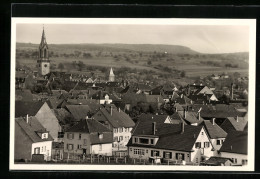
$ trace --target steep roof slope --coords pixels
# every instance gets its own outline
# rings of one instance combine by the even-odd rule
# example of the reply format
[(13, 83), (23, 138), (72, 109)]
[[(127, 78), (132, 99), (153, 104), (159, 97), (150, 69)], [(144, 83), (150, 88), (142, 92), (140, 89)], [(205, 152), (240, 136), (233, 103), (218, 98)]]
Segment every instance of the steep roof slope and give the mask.
[(88, 114), (91, 110), (89, 106), (87, 105), (66, 105), (66, 109), (70, 112), (75, 119), (76, 120), (78, 121), (82, 119), (85, 119)]
[(205, 127), (205, 129), (208, 133), (211, 139), (224, 138), (227, 136), (227, 133), (219, 126), (215, 123), (214, 126), (211, 122), (211, 121), (204, 120), (203, 123), (203, 124)]
[(43, 105), (44, 103), (40, 101), (35, 101), (37, 102), (33, 101), (29, 102), (28, 100), (27, 102), (21, 101), (16, 101), (15, 104), (15, 117), (23, 117), (27, 115), (28, 114), (30, 116), (35, 116), (40, 109)]

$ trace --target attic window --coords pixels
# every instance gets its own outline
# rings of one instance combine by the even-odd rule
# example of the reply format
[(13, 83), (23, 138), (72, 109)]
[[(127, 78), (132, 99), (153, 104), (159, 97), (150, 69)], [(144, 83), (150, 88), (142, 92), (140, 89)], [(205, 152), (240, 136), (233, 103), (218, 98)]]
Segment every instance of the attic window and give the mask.
[(48, 137), (48, 133), (42, 133), (42, 139), (47, 139)]

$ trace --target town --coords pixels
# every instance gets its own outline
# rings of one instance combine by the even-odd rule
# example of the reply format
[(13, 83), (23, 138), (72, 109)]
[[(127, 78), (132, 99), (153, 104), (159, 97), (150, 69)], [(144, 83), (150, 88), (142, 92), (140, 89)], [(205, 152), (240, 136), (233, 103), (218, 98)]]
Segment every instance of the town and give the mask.
[[(40, 44), (36, 56), (37, 71), (27, 69), (16, 65), (15, 84), (15, 148), (14, 155), (15, 163), (24, 164), (33, 164), (37, 163), (52, 164), (58, 163), (65, 164), (75, 163), (80, 164), (98, 164), (158, 165), (193, 165), (216, 166), (242, 166), (247, 165), (248, 119), (248, 85), (248, 77), (242, 77), (237, 72), (233, 75), (226, 73), (215, 73), (194, 81), (186, 85), (182, 85), (168, 81), (163, 82), (160, 76), (151, 75), (151, 78), (157, 78), (158, 84), (148, 79), (142, 80), (132, 80), (128, 74), (119, 77), (117, 69), (107, 66), (100, 75), (93, 72), (82, 72), (83, 63), (79, 61), (74, 61), (73, 65), (78, 67), (80, 73), (65, 71), (63, 63), (58, 66), (59, 70), (52, 69), (51, 53), (43, 30)], [(185, 75), (185, 71), (179, 71), (178, 81)], [(222, 81), (220, 89), (218, 81)]]

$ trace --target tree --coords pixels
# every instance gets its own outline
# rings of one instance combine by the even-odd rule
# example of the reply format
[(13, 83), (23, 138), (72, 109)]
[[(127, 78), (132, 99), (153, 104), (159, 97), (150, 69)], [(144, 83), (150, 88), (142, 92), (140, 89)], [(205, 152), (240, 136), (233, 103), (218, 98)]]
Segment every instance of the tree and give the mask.
[(186, 76), (186, 72), (184, 71), (185, 70), (181, 71), (180, 75), (182, 78)]
[(59, 68), (61, 72), (64, 68), (64, 64), (63, 63), (59, 63), (58, 68), (58, 70)]
[(147, 63), (149, 65), (153, 64), (152, 63), (150, 59)]

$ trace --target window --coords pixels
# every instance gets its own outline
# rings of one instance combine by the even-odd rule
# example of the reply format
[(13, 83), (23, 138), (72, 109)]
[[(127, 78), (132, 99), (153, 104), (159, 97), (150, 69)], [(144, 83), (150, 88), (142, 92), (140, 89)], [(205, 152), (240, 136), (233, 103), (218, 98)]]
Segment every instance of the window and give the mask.
[(149, 139), (143, 138), (139, 138), (139, 142), (143, 144), (149, 144)]
[(58, 138), (63, 138), (64, 136), (64, 132), (58, 132)]
[(118, 142), (118, 137), (114, 137), (114, 142)]
[(138, 143), (138, 138), (136, 136), (134, 139), (135, 144), (136, 143)]
[(67, 138), (69, 139), (73, 139), (74, 138), (74, 134), (72, 133), (67, 133)]
[(120, 142), (123, 141), (123, 136), (119, 136), (119, 140)]
[(201, 132), (201, 135), (204, 135), (204, 132)]
[(191, 157), (190, 156), (189, 152), (187, 155), (187, 158)]
[(125, 132), (128, 132), (128, 128), (125, 128)]
[(237, 164), (237, 159), (236, 158), (232, 158), (234, 164)]
[(81, 140), (81, 134), (79, 134), (79, 140)]
[(221, 145), (221, 140), (217, 140), (217, 145)]
[(84, 145), (88, 144), (87, 143), (87, 139), (84, 139), (83, 142)]
[(172, 157), (172, 152), (163, 152), (163, 158), (167, 159), (171, 159)]
[(195, 148), (201, 148), (201, 142), (196, 142), (195, 144)]
[(102, 151), (102, 144), (99, 144), (99, 151)]
[(73, 146), (74, 148), (73, 144), (67, 144), (67, 149), (69, 150), (73, 150)]
[(151, 149), (151, 154), (152, 158), (154, 156), (160, 156), (160, 151), (152, 150)]
[(176, 160), (184, 160), (185, 158), (185, 154), (183, 153), (177, 153), (175, 154)]
[(208, 142), (204, 142), (204, 148), (209, 148), (210, 147), (210, 143)]
[(44, 152), (46, 152), (46, 146), (44, 146)]
[(154, 142), (154, 139), (150, 139), (150, 142), (153, 146)]
[(130, 151), (132, 151), (132, 148), (130, 148)]
[(243, 159), (242, 160), (242, 165), (247, 165), (247, 160)]
[(41, 151), (43, 152), (43, 145)]
[(40, 154), (40, 147), (36, 147), (35, 149), (34, 147), (34, 154)]
[(79, 143), (78, 145), (78, 149), (81, 149), (82, 147)]
[(49, 65), (45, 64), (44, 67), (47, 67)]
[(148, 150), (146, 150), (146, 153), (148, 153)]
[(196, 158), (196, 163), (198, 163), (198, 158)]
[(137, 155), (144, 155), (145, 154), (145, 150), (143, 149), (134, 149), (134, 154)]
[(114, 131), (114, 133), (117, 133), (117, 128), (115, 128)]
[(103, 134), (99, 134), (99, 139), (103, 139)]

